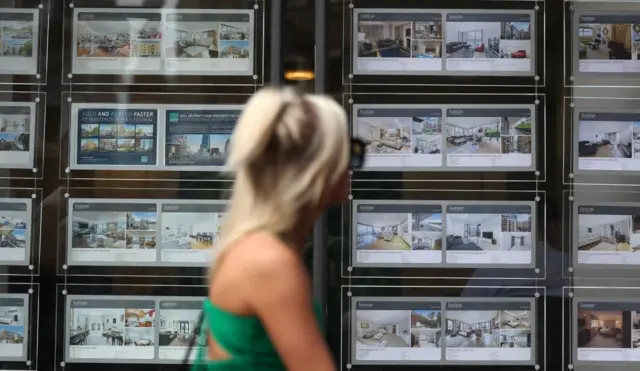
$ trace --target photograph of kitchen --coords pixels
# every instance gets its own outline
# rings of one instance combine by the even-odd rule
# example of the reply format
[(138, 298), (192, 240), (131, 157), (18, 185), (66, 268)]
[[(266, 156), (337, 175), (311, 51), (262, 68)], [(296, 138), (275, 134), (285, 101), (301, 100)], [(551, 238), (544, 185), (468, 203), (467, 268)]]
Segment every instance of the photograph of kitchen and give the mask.
[(495, 251), (502, 250), (501, 245), (501, 214), (454, 214), (448, 213), (446, 217), (447, 234), (446, 241), (446, 250), (469, 251)]
[(632, 158), (633, 122), (591, 121), (579, 121), (578, 138), (578, 157), (613, 158)]
[(632, 60), (632, 24), (603, 24), (581, 23), (578, 28), (579, 48), (579, 60)]
[(68, 329), (70, 346), (107, 346), (111, 347), (124, 346), (125, 308), (120, 309), (94, 308), (75, 308), (71, 307), (69, 316), (70, 320)]
[(219, 58), (218, 31), (218, 22), (166, 21), (166, 31), (164, 37), (166, 41), (165, 57), (170, 58)]
[(176, 347), (189, 347), (192, 340), (196, 335), (199, 317), (201, 311), (197, 310), (179, 310), (181, 309), (171, 310), (164, 309), (158, 316), (159, 338), (159, 346)]
[(409, 228), (409, 220), (410, 214), (406, 213), (358, 213), (356, 216), (356, 250), (411, 250), (411, 243)]
[(413, 152), (415, 154), (441, 154), (442, 138), (442, 118), (438, 117), (412, 117), (412, 124)]
[(437, 348), (441, 347), (441, 311), (437, 310), (411, 310), (411, 348)]
[[(631, 231), (633, 217), (629, 215), (604, 215), (578, 214), (578, 228), (577, 233), (579, 251), (606, 251), (635, 252), (640, 251), (640, 240), (638, 235), (634, 236), (635, 233)], [(635, 241), (632, 247), (632, 239)]]
[(579, 309), (577, 317), (578, 339), (578, 348), (623, 348), (623, 336), (622, 332), (623, 324), (623, 311), (595, 311)]
[(500, 134), (502, 125), (502, 121), (500, 117), (447, 117), (446, 133), (447, 145), (447, 152), (450, 154), (497, 154), (501, 153), (501, 147)]
[(162, 214), (162, 236), (161, 249), (188, 250), (204, 250), (212, 248), (220, 233), (219, 220), (219, 213), (214, 213), (166, 212)]
[(356, 343), (357, 349), (376, 349), (392, 347), (410, 347), (412, 338), (411, 317), (412, 312), (407, 310), (360, 310), (356, 312)]
[(357, 136), (365, 141), (365, 151), (367, 155), (379, 155), (410, 154), (412, 151), (412, 122), (407, 118), (375, 117), (359, 117), (357, 123)]

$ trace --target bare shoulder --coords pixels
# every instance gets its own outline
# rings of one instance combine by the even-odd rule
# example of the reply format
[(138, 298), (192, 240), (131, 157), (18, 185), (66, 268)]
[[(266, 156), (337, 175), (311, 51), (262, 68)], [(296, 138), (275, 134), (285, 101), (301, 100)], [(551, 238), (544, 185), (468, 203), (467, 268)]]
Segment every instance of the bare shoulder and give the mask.
[(243, 267), (250, 269), (252, 274), (258, 277), (296, 268), (302, 268), (302, 263), (300, 257), (296, 251), (271, 234), (266, 232), (255, 232), (240, 240), (234, 248), (236, 257), (244, 262)]

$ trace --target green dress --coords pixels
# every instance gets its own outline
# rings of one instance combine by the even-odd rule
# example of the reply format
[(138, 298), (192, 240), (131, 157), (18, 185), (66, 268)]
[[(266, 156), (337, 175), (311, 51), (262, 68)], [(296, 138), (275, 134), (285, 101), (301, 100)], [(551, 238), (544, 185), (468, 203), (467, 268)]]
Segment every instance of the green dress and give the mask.
[[(206, 347), (199, 347), (197, 357), (192, 367), (192, 371), (213, 371), (226, 370), (230, 371), (241, 370), (272, 371), (282, 371), (286, 369), (259, 318), (252, 316), (244, 316), (235, 314), (222, 310), (214, 305), (209, 299), (204, 301), (204, 320), (202, 326), (202, 336), (211, 336), (218, 346), (229, 354), (229, 359), (212, 361), (208, 360)], [(314, 305), (316, 317), (320, 326), (322, 326), (322, 312), (320, 306)]]

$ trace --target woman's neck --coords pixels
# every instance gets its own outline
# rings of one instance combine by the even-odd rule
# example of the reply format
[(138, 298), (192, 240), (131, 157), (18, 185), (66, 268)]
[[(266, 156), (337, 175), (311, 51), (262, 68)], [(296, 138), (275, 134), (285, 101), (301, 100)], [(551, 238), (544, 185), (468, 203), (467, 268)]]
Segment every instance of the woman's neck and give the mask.
[(313, 227), (316, 220), (319, 215), (319, 212), (313, 211), (299, 213), (297, 221), (293, 228), (289, 232), (283, 233), (282, 238), (284, 242), (295, 248), (297, 252), (302, 253), (308, 241), (309, 236), (312, 232)]

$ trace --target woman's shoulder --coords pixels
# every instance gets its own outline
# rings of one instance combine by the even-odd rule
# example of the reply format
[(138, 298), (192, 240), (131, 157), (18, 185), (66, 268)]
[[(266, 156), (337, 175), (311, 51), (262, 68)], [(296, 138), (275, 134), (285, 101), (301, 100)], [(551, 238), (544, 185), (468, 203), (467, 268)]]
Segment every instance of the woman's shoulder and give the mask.
[(242, 266), (244, 270), (249, 270), (253, 273), (258, 275), (271, 273), (275, 271), (296, 266), (302, 266), (302, 262), (299, 256), (294, 249), (288, 246), (271, 233), (261, 231), (257, 231), (247, 235), (235, 242), (229, 249), (225, 258), (225, 264), (229, 264), (237, 266)]

